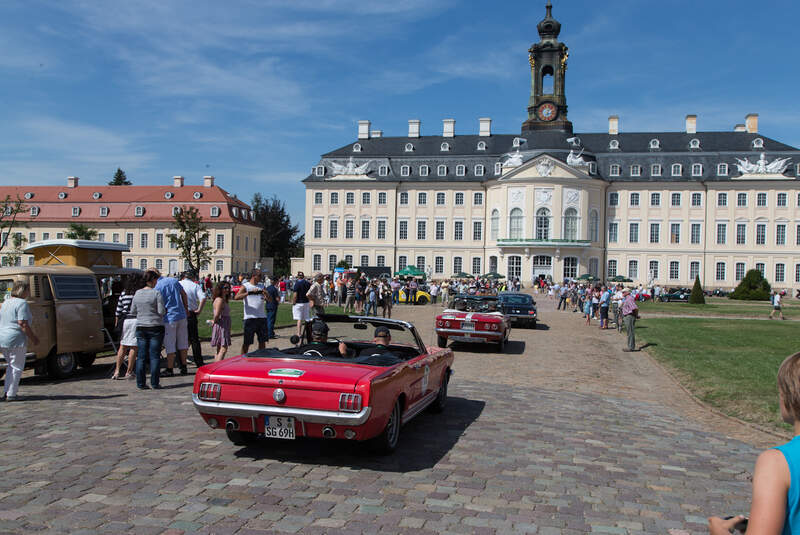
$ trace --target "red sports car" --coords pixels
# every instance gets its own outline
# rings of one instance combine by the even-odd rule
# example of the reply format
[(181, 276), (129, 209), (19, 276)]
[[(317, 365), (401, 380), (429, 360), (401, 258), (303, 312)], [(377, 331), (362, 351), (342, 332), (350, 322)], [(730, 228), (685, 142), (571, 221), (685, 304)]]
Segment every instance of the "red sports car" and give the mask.
[[(340, 315), (322, 315), (319, 320), (307, 323), (303, 344), (281, 350), (267, 348), (201, 367), (196, 374), (192, 397), (194, 405), (207, 424), (214, 429), (224, 428), (229, 439), (236, 445), (247, 444), (261, 437), (293, 440), (298, 437), (333, 438), (361, 441), (373, 439), (380, 450), (389, 453), (397, 446), (401, 426), (428, 407), (440, 412), (446, 404), (448, 382), (452, 372), (453, 356), (452, 350), (426, 347), (412, 324), (400, 320)], [(301, 342), (294, 336), (292, 343)]]
[(436, 329), (439, 347), (443, 348), (447, 346), (448, 341), (454, 341), (474, 343), (496, 343), (503, 353), (511, 328), (510, 319), (499, 311), (501, 307), (496, 296), (480, 296), (460, 294), (453, 299), (453, 308), (446, 310), (436, 318)]

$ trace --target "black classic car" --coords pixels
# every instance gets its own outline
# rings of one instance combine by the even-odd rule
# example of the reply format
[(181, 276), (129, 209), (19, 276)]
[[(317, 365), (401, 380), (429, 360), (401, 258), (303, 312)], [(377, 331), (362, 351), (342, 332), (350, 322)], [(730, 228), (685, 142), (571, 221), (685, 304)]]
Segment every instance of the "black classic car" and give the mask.
[(523, 324), (535, 329), (538, 318), (535, 303), (531, 295), (514, 292), (501, 292), (498, 297), (502, 313), (511, 319), (512, 323), (517, 324)]
[(659, 297), (660, 301), (665, 302), (688, 302), (689, 297), (691, 293), (691, 289), (687, 288), (674, 288), (672, 289), (664, 290)]

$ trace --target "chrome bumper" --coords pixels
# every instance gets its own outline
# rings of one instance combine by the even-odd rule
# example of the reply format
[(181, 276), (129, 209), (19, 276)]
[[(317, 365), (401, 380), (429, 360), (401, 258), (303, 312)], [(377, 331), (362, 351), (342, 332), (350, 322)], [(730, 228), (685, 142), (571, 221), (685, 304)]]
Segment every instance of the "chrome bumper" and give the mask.
[[(449, 337), (454, 336), (473, 339), (476, 341), (487, 338), (500, 340), (504, 336), (501, 331), (481, 331), (457, 329), (440, 328), (436, 328), (437, 335), (438, 334)], [(471, 335), (468, 337), (464, 335)]]
[(265, 415), (293, 417), (300, 421), (311, 423), (337, 425), (356, 426), (364, 424), (367, 420), (371, 412), (371, 407), (364, 407), (361, 411), (354, 413), (283, 407), (234, 403), (216, 402), (200, 400), (197, 394), (192, 393), (192, 402), (199, 413), (227, 416), (236, 416), (249, 417)]

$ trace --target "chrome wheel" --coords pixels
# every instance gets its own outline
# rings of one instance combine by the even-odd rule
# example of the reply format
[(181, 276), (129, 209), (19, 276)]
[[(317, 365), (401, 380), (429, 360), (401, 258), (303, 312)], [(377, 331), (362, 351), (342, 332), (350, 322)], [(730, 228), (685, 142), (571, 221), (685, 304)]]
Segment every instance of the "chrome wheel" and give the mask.
[(48, 371), (53, 376), (60, 379), (68, 377), (73, 374), (77, 366), (77, 360), (75, 354), (70, 352), (52, 355), (48, 359)]
[(391, 453), (396, 449), (399, 439), (401, 423), (401, 409), (399, 398), (395, 403), (383, 432), (376, 439), (376, 445), (379, 452), (383, 454), (387, 454)]

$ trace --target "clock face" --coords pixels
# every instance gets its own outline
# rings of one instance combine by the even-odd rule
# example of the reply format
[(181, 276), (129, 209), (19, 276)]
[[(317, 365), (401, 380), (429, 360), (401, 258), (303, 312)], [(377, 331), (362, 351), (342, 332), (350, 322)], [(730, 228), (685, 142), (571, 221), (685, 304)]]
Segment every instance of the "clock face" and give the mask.
[(538, 107), (537, 111), (537, 115), (540, 120), (547, 121), (551, 121), (555, 119), (557, 114), (557, 109), (554, 104), (549, 102), (545, 102)]

